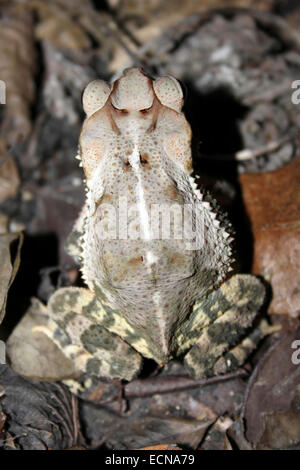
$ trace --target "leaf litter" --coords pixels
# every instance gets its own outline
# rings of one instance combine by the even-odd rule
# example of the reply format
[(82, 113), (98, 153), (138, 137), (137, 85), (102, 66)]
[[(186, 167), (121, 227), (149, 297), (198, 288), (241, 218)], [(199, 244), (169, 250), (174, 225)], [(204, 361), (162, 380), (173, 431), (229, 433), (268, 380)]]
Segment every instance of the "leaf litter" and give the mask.
[[(103, 379), (98, 382), (91, 393), (78, 399), (61, 383), (36, 382), (30, 378), (23, 378), (6, 365), (0, 365), (0, 447), (6, 449), (67, 449), (71, 448), (164, 449), (276, 449), (299, 448), (300, 425), (299, 410), (299, 366), (292, 361), (294, 351), (291, 345), (300, 338), (299, 326), (297, 232), (299, 219), (298, 140), (300, 121), (299, 107), (290, 105), (290, 83), (300, 76), (300, 41), (295, 31), (276, 14), (276, 1), (256, 1), (254, 10), (240, 10), (254, 2), (225, 2), (234, 8), (222, 9), (222, 2), (201, 2), (201, 12), (193, 10), (188, 1), (173, 16), (171, 1), (160, 10), (153, 1), (147, 11), (141, 10), (139, 2), (108, 2), (109, 8), (103, 11), (92, 3), (30, 0), (23, 2), (2, 2), (0, 23), (2, 78), (8, 84), (7, 103), (0, 111), (1, 150), (0, 169), (0, 250), (2, 262), (0, 276), (0, 338), (6, 339), (15, 327), (14, 333), (7, 343), (10, 361), (20, 364), (41, 355), (40, 367), (48, 371), (50, 380), (59, 380), (69, 372), (71, 378), (78, 374), (53, 345), (42, 351), (38, 339), (30, 344), (23, 340), (33, 318), (43, 323), (48, 315), (43, 304), (56, 288), (80, 282), (77, 265), (64, 253), (65, 240), (84, 199), (80, 170), (73, 162), (82, 118), (81, 91), (94, 78), (110, 79), (115, 72), (134, 63), (158, 74), (171, 73), (187, 84), (186, 112), (193, 126), (195, 165), (204, 185), (224, 204), (237, 228), (241, 270), (261, 274), (270, 287), (271, 321), (282, 324), (281, 330), (264, 342), (244, 368), (227, 377), (196, 381), (188, 377), (180, 364), (174, 361), (161, 371), (150, 362), (145, 365), (142, 377), (128, 384)], [(249, 161), (238, 162), (234, 159), (242, 151)], [(23, 358), (17, 355), (23, 343)], [(286, 20), (292, 20), (289, 9)], [(62, 376), (57, 375), (57, 362)]]

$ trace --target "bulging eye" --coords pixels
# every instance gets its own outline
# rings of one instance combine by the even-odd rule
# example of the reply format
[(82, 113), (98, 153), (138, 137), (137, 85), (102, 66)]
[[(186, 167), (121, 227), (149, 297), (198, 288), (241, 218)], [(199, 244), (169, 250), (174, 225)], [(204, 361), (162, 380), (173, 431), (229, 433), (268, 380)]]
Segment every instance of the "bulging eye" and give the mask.
[(173, 77), (169, 76), (163, 76), (165, 77), (160, 77), (153, 82), (153, 85), (156, 95), (162, 104), (178, 112), (180, 112), (182, 108), (183, 104), (183, 92), (180, 84), (178, 80)]
[(105, 82), (101, 80), (95, 80), (88, 84), (83, 93), (82, 99), (84, 111), (88, 117), (98, 110), (102, 108), (105, 104), (110, 94), (110, 86)]

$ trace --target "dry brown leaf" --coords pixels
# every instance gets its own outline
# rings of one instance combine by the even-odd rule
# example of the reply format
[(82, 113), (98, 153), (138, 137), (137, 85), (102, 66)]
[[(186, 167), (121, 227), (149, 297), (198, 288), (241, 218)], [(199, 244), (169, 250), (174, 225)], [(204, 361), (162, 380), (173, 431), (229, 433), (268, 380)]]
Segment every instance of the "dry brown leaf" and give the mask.
[(164, 395), (155, 395), (148, 400), (144, 398), (130, 401), (130, 413), (119, 414), (108, 409), (104, 406), (97, 406), (93, 403), (85, 401), (82, 411), (83, 421), (86, 432), (86, 437), (93, 443), (105, 442), (109, 448), (124, 449), (139, 449), (147, 447), (160, 446), (166, 444), (170, 446), (175, 443), (180, 447), (197, 448), (207, 430), (216, 419), (216, 415), (213, 411), (198, 400), (196, 392), (194, 398), (189, 392), (184, 393), (171, 393)]
[(220, 416), (212, 426), (205, 437), (204, 441), (201, 445), (201, 450), (232, 450), (232, 447), (226, 433), (231, 426), (233, 422), (228, 416)]
[(107, 12), (95, 9), (90, 1), (83, 2), (77, 1), (51, 0), (47, 2), (40, 0), (29, 0), (29, 5), (37, 12), (40, 19), (35, 29), (35, 34), (38, 39), (46, 39), (52, 43), (55, 47), (73, 52), (76, 57), (80, 56), (80, 60), (85, 61), (86, 56), (80, 53), (85, 53), (90, 48), (92, 53), (99, 54), (102, 61), (104, 57), (111, 57), (113, 47), (120, 47), (120, 38), (125, 35), (121, 32), (111, 16)]
[(299, 411), (300, 395), (300, 379), (299, 354), (294, 346), (299, 343), (300, 328), (285, 335), (266, 352), (259, 362), (251, 377), (246, 394), (243, 416), (246, 426), (246, 437), (256, 449), (281, 449), (296, 446), (300, 449), (300, 415)]
[(36, 54), (35, 54), (31, 12), (25, 4), (15, 4), (12, 2), (2, 10), (2, 16), (0, 22), (0, 46), (1, 78), (4, 82), (6, 86), (6, 102), (4, 110), (4, 118), (1, 124), (1, 131), (9, 145), (16, 145), (21, 135), (24, 139), (29, 135), (31, 128), (30, 108), (35, 96), (35, 90), (33, 77), (35, 69)]
[[(18, 171), (14, 160), (12, 156), (9, 156), (5, 161), (0, 167), (0, 203), (6, 199), (15, 197), (17, 194), (20, 182)], [(1, 165), (1, 159), (0, 162)]]
[(56, 47), (64, 49), (87, 49), (90, 45), (90, 39), (78, 20), (78, 8), (80, 9), (80, 2), (68, 2), (56, 0), (45, 2), (41, 0), (33, 0), (28, 3), (33, 9), (37, 11), (40, 19), (40, 21), (37, 25), (35, 31), (36, 37), (39, 39), (47, 39), (53, 43)]
[(7, 365), (1, 365), (0, 370), (0, 390), (3, 394), (0, 401), (0, 410), (5, 414), (6, 420), (3, 435), (2, 449), (8, 449), (13, 448), (21, 450), (60, 450), (83, 444), (83, 439), (80, 432), (80, 425), (78, 413), (78, 401), (62, 384), (53, 384), (30, 381), (16, 375)]
[(46, 335), (35, 330), (36, 327), (46, 324), (48, 319), (47, 308), (37, 299), (33, 299), (30, 307), (22, 319), (13, 331), (7, 342), (7, 353), (10, 365), (13, 370), (24, 377), (35, 379), (51, 381), (73, 377), (76, 375), (81, 375), (81, 372), (76, 372), (71, 362)]
[(243, 174), (240, 178), (246, 210), (250, 220), (254, 236), (254, 256), (253, 273), (262, 275), (271, 285), (273, 297), (270, 306), (270, 313), (285, 314), (296, 318), (300, 313), (300, 234), (299, 230), (300, 220), (300, 155), (296, 160), (276, 171), (259, 174)]
[(162, 2), (159, 0), (152, 0), (145, 2), (145, 0), (108, 0), (110, 7), (116, 11), (120, 17), (140, 16), (145, 17), (155, 17), (159, 19), (162, 14), (166, 16), (175, 13), (181, 17), (204, 9), (223, 7), (246, 7), (259, 8), (265, 10), (270, 10), (276, 0), (208, 0), (203, 0), (200, 2), (196, 0), (187, 0), (183, 2), (180, 0), (169, 0)]
[[(18, 270), (20, 263), (20, 252), (22, 244), (23, 238), (22, 234), (16, 233), (10, 233), (6, 234), (0, 235), (0, 257), (1, 261), (0, 274), (0, 324), (5, 316), (5, 310), (8, 292)], [(17, 243), (15, 253), (12, 259), (11, 248), (14, 243)]]
[[(181, 446), (187, 447), (193, 449), (197, 449), (199, 444), (202, 440), (209, 426), (218, 418), (211, 408), (192, 396), (187, 392), (181, 392), (181, 393), (161, 395), (154, 395), (148, 406), (150, 416), (162, 418), (167, 417), (174, 419), (174, 431), (176, 428), (176, 423), (178, 425), (176, 438), (172, 441), (177, 443)], [(181, 429), (181, 417), (185, 421), (189, 421), (190, 424), (194, 423), (195, 429)], [(203, 425), (199, 426), (200, 422)]]
[[(46, 3), (41, 0), (30, 0), (29, 5), (37, 11), (41, 21), (36, 25), (36, 35), (38, 39), (46, 39), (52, 42), (56, 47), (75, 51), (86, 50), (91, 46), (90, 36), (99, 44), (98, 54), (103, 58), (103, 43), (107, 44), (113, 58), (110, 62), (110, 71), (116, 72), (128, 65), (128, 61), (134, 57), (139, 47), (160, 34), (166, 29), (189, 15), (212, 8), (224, 7), (224, 0), (207, 0), (203, 2), (197, 2), (190, 0), (183, 2), (179, 0), (164, 2), (159, 2), (155, 0), (146, 3), (142, 1), (112, 2), (111, 6), (114, 11), (113, 16), (104, 11), (96, 10), (90, 2), (51, 0)], [(227, 0), (226, 6), (248, 7), (250, 6), (269, 11), (275, 0), (257, 0), (253, 3), (249, 0)]]
[(123, 419), (118, 422), (116, 419), (112, 425), (107, 428), (107, 433), (105, 437), (111, 446), (118, 448), (121, 443), (128, 449), (140, 449), (146, 447), (168, 443), (178, 442), (179, 447), (185, 442), (185, 436), (190, 441), (192, 437), (200, 443), (207, 429), (212, 423), (212, 421), (203, 421), (195, 419), (189, 419), (171, 416), (152, 416), (146, 415), (141, 417), (129, 419)]
[(4, 214), (0, 214), (0, 234), (7, 234), (5, 233), (9, 232), (9, 224), (10, 220), (8, 216)]
[[(228, 7), (241, 7), (256, 8), (270, 11), (276, 0), (205, 0), (200, 2), (196, 0), (187, 0), (183, 2), (180, 0), (171, 0), (162, 2), (159, 0), (153, 0), (145, 2), (144, 0), (109, 0), (110, 5), (118, 19), (119, 23), (125, 25), (135, 37), (137, 44), (142, 45), (163, 33), (163, 32), (188, 16), (197, 13), (210, 9)], [(116, 43), (114, 49), (114, 57), (110, 64), (110, 68), (111, 72), (117, 72), (127, 66), (129, 58), (124, 48)], [(125, 44), (134, 52), (137, 50), (137, 46), (126, 36), (122, 38)]]

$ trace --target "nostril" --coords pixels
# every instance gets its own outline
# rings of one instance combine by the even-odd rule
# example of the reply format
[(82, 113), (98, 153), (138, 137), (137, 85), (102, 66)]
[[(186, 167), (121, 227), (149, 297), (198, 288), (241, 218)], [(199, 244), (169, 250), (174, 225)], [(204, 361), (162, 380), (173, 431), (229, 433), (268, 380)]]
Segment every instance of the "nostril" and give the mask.
[(140, 161), (143, 166), (147, 165), (148, 163), (148, 156), (145, 154), (140, 154)]
[(128, 168), (129, 170), (130, 164), (130, 163), (128, 159), (122, 158), (121, 159), (121, 160), (123, 168), (127, 170)]

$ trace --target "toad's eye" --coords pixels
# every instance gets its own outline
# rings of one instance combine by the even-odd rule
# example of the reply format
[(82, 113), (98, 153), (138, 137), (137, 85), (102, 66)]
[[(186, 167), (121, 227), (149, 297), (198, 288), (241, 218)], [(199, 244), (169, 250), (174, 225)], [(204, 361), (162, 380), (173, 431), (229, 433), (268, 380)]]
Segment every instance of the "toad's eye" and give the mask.
[(84, 110), (88, 117), (90, 116), (98, 110), (104, 107), (110, 94), (111, 89), (109, 85), (105, 82), (101, 80), (95, 80), (88, 84), (84, 91), (82, 96), (83, 106)]
[(152, 108), (152, 105), (151, 107), (139, 110), (140, 113), (144, 115), (148, 114), (150, 112)]
[(155, 80), (153, 84), (154, 89), (155, 93), (159, 100), (163, 105), (168, 107), (178, 112), (180, 112), (182, 108), (183, 102), (183, 92), (180, 83), (174, 77), (168, 76), (160, 77)]

